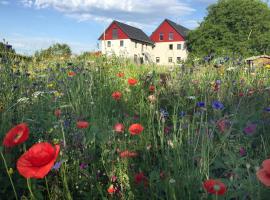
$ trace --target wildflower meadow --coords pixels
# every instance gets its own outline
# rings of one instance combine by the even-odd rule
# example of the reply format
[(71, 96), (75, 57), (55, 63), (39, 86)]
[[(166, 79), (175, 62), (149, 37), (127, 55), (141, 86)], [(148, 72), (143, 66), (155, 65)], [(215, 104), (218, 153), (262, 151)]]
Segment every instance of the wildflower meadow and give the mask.
[(252, 68), (232, 57), (217, 68), (211, 63), (199, 63), (192, 67), (185, 65), (167, 68), (154, 65), (136, 65), (122, 59), (104, 57), (99, 55), (81, 57), (23, 61), (15, 59), (6, 59), (1, 61), (0, 70), (0, 131), (1, 146), (0, 179), (1, 186), (0, 199), (47, 199), (51, 200), (66, 199), (121, 199), (126, 200), (153, 199), (168, 200), (195, 199), (225, 199), (230, 200), (269, 199), (270, 191), (270, 104), (269, 100), (270, 92), (269, 68)]

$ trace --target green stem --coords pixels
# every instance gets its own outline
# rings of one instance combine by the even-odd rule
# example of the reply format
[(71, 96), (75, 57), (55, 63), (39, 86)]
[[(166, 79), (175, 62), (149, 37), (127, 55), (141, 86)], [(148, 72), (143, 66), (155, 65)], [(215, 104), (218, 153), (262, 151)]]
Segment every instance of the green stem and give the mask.
[(10, 180), (10, 182), (12, 186), (15, 197), (16, 200), (18, 200), (18, 198), (14, 185), (11, 177), (9, 171), (8, 173), (8, 169), (6, 161), (4, 156), (2, 152), (1, 151), (1, 156), (3, 160), (5, 167), (7, 173)]
[(35, 197), (31, 189), (31, 186), (30, 179), (27, 178), (27, 184), (31, 197), (31, 199), (35, 199)]
[(49, 187), (48, 186), (48, 182), (46, 176), (45, 177), (46, 188), (47, 190), (49, 199), (51, 199), (50, 194)]

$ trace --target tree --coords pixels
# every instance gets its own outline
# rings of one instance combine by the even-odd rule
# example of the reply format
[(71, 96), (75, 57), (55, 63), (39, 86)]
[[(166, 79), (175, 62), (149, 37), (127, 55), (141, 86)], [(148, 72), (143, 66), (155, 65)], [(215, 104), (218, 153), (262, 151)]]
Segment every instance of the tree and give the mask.
[(236, 55), (247, 56), (257, 54), (270, 53), (270, 9), (268, 5), (260, 0), (220, 0), (216, 3), (208, 7), (208, 14), (201, 23), (197, 29), (189, 32), (187, 39), (187, 46), (192, 55), (203, 56), (211, 54), (219, 55), (238, 54)]
[(70, 57), (72, 52), (71, 51), (70, 47), (66, 44), (61, 44), (57, 43), (51, 46), (47, 49), (43, 50), (40, 51), (35, 53), (35, 57), (43, 58), (56, 57), (61, 57), (65, 56), (66, 57)]

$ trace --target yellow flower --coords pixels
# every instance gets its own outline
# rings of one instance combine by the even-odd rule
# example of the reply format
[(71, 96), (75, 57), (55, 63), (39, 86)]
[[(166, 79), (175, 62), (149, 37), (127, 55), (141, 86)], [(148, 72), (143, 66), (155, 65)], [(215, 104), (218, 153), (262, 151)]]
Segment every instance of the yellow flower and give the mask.
[(266, 69), (270, 69), (270, 64), (266, 65), (265, 66)]
[(14, 172), (13, 168), (9, 168), (8, 173), (10, 175), (12, 175)]
[(55, 84), (51, 83), (47, 85), (49, 87), (47, 88), (52, 88), (54, 85)]

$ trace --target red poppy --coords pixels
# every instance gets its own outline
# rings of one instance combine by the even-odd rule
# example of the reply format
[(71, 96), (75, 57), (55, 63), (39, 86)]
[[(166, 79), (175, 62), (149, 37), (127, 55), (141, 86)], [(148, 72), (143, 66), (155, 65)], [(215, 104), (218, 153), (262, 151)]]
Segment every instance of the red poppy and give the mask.
[(112, 195), (113, 194), (116, 192), (116, 188), (112, 185), (111, 184), (107, 190), (108, 193)]
[(129, 131), (131, 135), (137, 135), (141, 134), (141, 133), (144, 129), (144, 127), (140, 124), (133, 124), (129, 127)]
[(77, 74), (73, 71), (69, 71), (68, 74), (69, 77), (72, 77), (76, 75)]
[(115, 127), (113, 128), (115, 132), (119, 133), (123, 133), (125, 128), (123, 124), (121, 123), (117, 123), (113, 126)]
[(145, 173), (141, 172), (136, 174), (135, 173), (134, 180), (136, 184), (139, 184), (143, 182), (145, 187), (146, 187), (148, 183), (148, 179), (147, 178), (144, 174)]
[(265, 186), (270, 187), (270, 159), (266, 159), (268, 160), (264, 160), (262, 164), (262, 168), (258, 170), (256, 174), (258, 179), (261, 180), (259, 181), (265, 185)]
[(24, 142), (28, 139), (29, 135), (29, 129), (27, 124), (25, 123), (21, 123), (9, 130), (5, 137), (3, 141), (3, 145), (6, 147), (13, 147), (20, 144)]
[(211, 194), (222, 195), (224, 195), (227, 190), (226, 186), (225, 185), (225, 184), (218, 180), (210, 179), (208, 180), (206, 180), (203, 184), (204, 187), (207, 192)]
[(150, 85), (149, 88), (149, 90), (150, 92), (154, 92), (155, 90), (155, 86), (154, 85)]
[(77, 128), (84, 129), (88, 128), (89, 127), (89, 123), (86, 121), (78, 121), (77, 124)]
[(122, 96), (122, 93), (118, 91), (116, 91), (112, 93), (112, 98), (116, 100), (120, 100)]
[(60, 109), (56, 109), (54, 112), (54, 114), (56, 117), (60, 117), (62, 113)]
[(138, 156), (138, 153), (127, 150), (126, 150), (122, 152), (120, 152), (120, 157), (123, 158), (133, 158)]
[(125, 74), (123, 72), (119, 72), (118, 74), (117, 72), (117, 76), (121, 78), (122, 76), (123, 78)]
[(136, 85), (138, 81), (137, 80), (133, 78), (129, 78), (128, 80), (128, 84), (131, 86), (132, 86)]
[(17, 168), (20, 174), (26, 178), (43, 178), (47, 175), (54, 165), (55, 162), (58, 156), (60, 150), (60, 146), (58, 145), (53, 146), (49, 143), (45, 142), (41, 143), (39, 143), (35, 144), (18, 159), (17, 164)]

